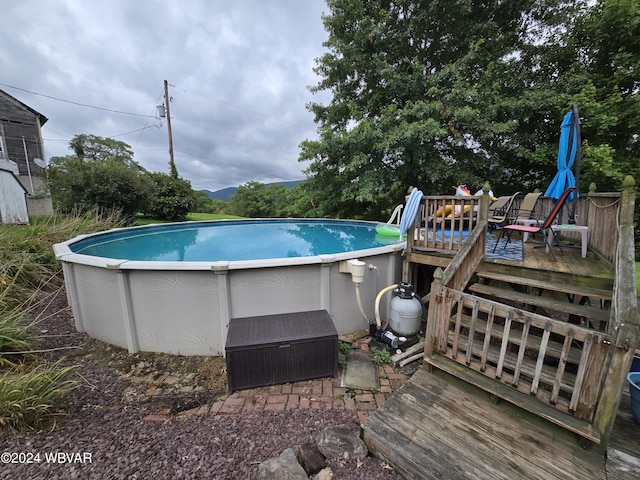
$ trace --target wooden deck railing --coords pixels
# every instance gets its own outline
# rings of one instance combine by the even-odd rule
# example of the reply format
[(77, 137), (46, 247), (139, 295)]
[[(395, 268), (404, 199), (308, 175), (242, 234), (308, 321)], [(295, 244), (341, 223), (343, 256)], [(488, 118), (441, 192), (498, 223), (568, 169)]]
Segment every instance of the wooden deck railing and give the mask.
[[(615, 237), (614, 266), (614, 285), (611, 311), (612, 315), (607, 332), (612, 336), (611, 353), (607, 363), (609, 372), (604, 383), (602, 395), (599, 400), (594, 423), (603, 436), (606, 442), (611, 434), (619, 403), (622, 389), (627, 388), (626, 375), (633, 360), (635, 351), (640, 347), (640, 313), (638, 306), (635, 265), (634, 219), (635, 199), (635, 180), (630, 175), (623, 181), (623, 191), (616, 202), (612, 202), (610, 197), (598, 197), (593, 199), (598, 204), (596, 208), (590, 207), (589, 218), (600, 218), (600, 221), (606, 221), (605, 214), (611, 215), (610, 224), (614, 224), (610, 236)], [(615, 207), (615, 216), (612, 212)]]
[(442, 282), (444, 285), (457, 290), (463, 290), (469, 282), (472, 276), (475, 272), (478, 266), (484, 258), (486, 245), (487, 220), (481, 220), (470, 233), (462, 247), (455, 256), (443, 273)]
[[(493, 379), (512, 388), (505, 390), (485, 385), (479, 385), (497, 395), (599, 443), (599, 433), (588, 426), (592, 422), (599, 395), (611, 338), (607, 334), (539, 315), (442, 286), (442, 277), (436, 276), (431, 293), (428, 330), (425, 345), (425, 361), (473, 383), (467, 371), (450, 367), (456, 364), (464, 365), (482, 376)], [(528, 395), (513, 395), (513, 389)], [(550, 410), (555, 410), (567, 415), (556, 415)], [(448, 364), (441, 357), (453, 361)]]
[(474, 228), (479, 220), (478, 211), (481, 197), (451, 196), (424, 196), (421, 201), (418, 218), (416, 225), (416, 231), (411, 248), (417, 250), (426, 250), (450, 252), (461, 249), (467, 236)]
[[(408, 262), (413, 251), (429, 251), (449, 253), (457, 253), (445, 271), (445, 285), (458, 289), (463, 289), (466, 285), (485, 255), (489, 196), (486, 194), (477, 197), (443, 196), (431, 196), (422, 198), (417, 219), (414, 228), (414, 235), (409, 235), (407, 248), (409, 252)], [(485, 184), (485, 191), (488, 192), (489, 186)]]
[[(563, 224), (568, 222), (568, 213), (575, 208), (575, 219), (576, 225), (589, 227), (588, 240), (588, 250), (596, 252), (604, 259), (613, 265), (615, 260), (618, 237), (617, 233), (620, 204), (620, 192), (596, 193), (593, 184), (590, 193), (581, 195), (574, 203), (569, 203), (562, 211), (558, 222)], [(545, 219), (554, 207), (552, 198), (541, 196), (533, 213), (533, 218)], [(565, 239), (579, 242), (581, 234), (563, 231), (559, 235)], [(514, 207), (518, 208), (520, 199), (517, 199)]]

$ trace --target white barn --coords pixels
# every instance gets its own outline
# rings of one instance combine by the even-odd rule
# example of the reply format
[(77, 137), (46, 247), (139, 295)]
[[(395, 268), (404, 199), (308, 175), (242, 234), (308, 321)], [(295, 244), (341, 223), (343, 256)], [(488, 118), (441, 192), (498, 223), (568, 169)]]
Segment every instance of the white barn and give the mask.
[(29, 218), (27, 206), (27, 196), (28, 192), (11, 170), (0, 168), (0, 224), (25, 224), (29, 223)]

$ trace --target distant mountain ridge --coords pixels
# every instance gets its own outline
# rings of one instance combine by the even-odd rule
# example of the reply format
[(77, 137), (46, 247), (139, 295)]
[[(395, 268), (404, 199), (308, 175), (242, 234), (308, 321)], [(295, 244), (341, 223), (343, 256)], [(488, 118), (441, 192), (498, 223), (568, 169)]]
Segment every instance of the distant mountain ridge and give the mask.
[[(236, 191), (237, 187), (229, 187), (216, 191), (212, 191), (205, 189), (202, 190), (212, 199), (219, 199), (225, 201), (227, 201), (232, 194)], [(302, 180), (298, 180), (296, 181), (280, 182), (276, 182), (265, 184), (266, 185), (270, 185), (279, 184), (284, 186), (287, 188), (292, 188), (298, 185)]]

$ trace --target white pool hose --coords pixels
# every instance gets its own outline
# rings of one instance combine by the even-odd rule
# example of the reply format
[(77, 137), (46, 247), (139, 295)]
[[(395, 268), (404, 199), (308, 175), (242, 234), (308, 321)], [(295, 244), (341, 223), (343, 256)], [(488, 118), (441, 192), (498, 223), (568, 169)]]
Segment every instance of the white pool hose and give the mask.
[(356, 294), (357, 304), (360, 312), (364, 319), (368, 326), (369, 322), (369, 321), (367, 316), (364, 310), (362, 303), (360, 289), (360, 283), (356, 283), (355, 286), (356, 290)]
[(375, 300), (375, 317), (377, 326), (380, 330), (381, 326), (382, 323), (380, 317), (379, 307), (380, 301), (382, 297), (385, 293), (398, 287), (398, 284), (393, 284), (381, 290), (378, 294)]

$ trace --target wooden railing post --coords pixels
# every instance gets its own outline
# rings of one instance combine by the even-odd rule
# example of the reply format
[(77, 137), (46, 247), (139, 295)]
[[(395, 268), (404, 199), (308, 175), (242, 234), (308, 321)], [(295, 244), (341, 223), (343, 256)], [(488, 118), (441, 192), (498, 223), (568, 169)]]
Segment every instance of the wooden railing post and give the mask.
[(491, 188), (489, 183), (485, 182), (482, 189), (483, 190), (483, 194), (480, 199), (478, 210), (478, 218), (480, 221), (487, 220), (488, 216), (489, 196), (489, 192)]
[(442, 268), (438, 267), (434, 272), (434, 278), (431, 287), (425, 337), (424, 357), (426, 358), (433, 355), (434, 346), (437, 329), (438, 311), (440, 304), (439, 296), (442, 285), (442, 277), (444, 272)]
[(615, 266), (615, 276), (614, 295), (612, 307), (613, 314), (612, 351), (605, 380), (594, 420), (594, 426), (600, 430), (604, 445), (608, 440), (616, 417), (622, 390), (626, 385), (626, 377), (640, 338), (640, 314), (637, 307), (637, 296), (635, 274), (635, 253), (633, 220), (635, 200), (635, 181), (632, 176), (627, 176), (623, 183), (623, 190), (621, 195), (618, 222), (619, 228), (618, 245)]

